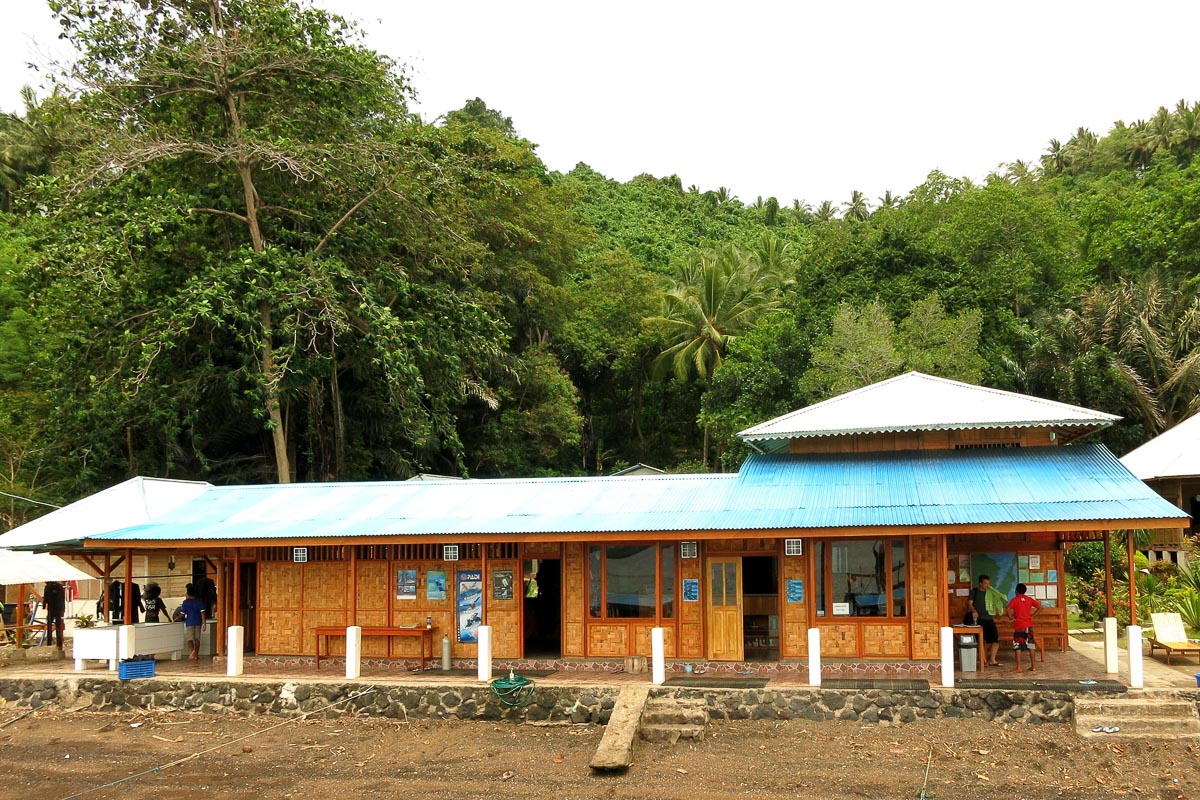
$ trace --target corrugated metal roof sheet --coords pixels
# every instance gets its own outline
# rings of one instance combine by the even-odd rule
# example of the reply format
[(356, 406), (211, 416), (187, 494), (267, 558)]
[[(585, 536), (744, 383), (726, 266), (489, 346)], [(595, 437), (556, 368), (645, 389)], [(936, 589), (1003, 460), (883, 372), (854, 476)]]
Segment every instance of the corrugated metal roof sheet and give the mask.
[(419, 535), (498, 535), (524, 533), (595, 533), (641, 531), (816, 529), (869, 526), (960, 525), (1115, 520), (1184, 519), (1188, 517), (1139, 481), (1101, 444), (1042, 448), (750, 457), (737, 475), (687, 475), (434, 482), (359, 483), (216, 487), (148, 523), (90, 537), (102, 540), (161, 540), (298, 539)]
[(1121, 462), (1138, 477), (1143, 480), (1200, 476), (1200, 415), (1195, 415), (1180, 423), (1122, 457)]
[(812, 405), (742, 431), (738, 436), (747, 441), (767, 443), (763, 449), (778, 449), (787, 439), (861, 433), (1032, 427), (1101, 429), (1121, 418), (1113, 415), (1030, 396), (958, 382), (913, 371)]

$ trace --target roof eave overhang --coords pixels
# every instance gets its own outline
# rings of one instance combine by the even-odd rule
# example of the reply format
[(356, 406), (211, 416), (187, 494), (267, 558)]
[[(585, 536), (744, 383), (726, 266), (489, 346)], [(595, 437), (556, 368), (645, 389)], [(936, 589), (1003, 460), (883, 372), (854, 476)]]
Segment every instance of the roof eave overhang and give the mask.
[(1040, 429), (1044, 428), (1071, 429), (1078, 432), (1076, 438), (1103, 429), (1112, 424), (1108, 421), (1042, 421), (1034, 422), (982, 424), (943, 424), (888, 426), (861, 428), (829, 429), (806, 431), (796, 431), (766, 434), (755, 434), (751, 428), (736, 435), (747, 443), (759, 441), (774, 441), (791, 439), (874, 434), (937, 431), (1019, 429)]
[(876, 525), (810, 528), (577, 532), (469, 533), (377, 535), (357, 537), (340, 535), (327, 537), (315, 536), (292, 538), (175, 540), (86, 540), (83, 544), (87, 550), (205, 550), (215, 548), (390, 544), (415, 544), (469, 542), (538, 542), (696, 540), (739, 538), (761, 538), (772, 539), (818, 537), (904, 536), (938, 534), (980, 534), (1148, 529), (1181, 529), (1189, 527), (1189, 517), (1126, 519), (999, 522), (989, 523), (920, 525)]

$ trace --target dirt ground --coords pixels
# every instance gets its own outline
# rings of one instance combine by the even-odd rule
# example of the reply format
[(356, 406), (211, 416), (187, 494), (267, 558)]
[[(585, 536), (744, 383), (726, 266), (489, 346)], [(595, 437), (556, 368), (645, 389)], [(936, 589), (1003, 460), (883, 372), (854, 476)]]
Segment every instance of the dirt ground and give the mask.
[(870, 798), (874, 800), (984, 798), (1200, 798), (1200, 746), (1186, 741), (1135, 742), (1079, 739), (1067, 725), (1015, 726), (972, 720), (924, 720), (900, 727), (865, 727), (848, 722), (752, 721), (710, 724), (705, 741), (695, 744), (639, 745), (634, 765), (623, 775), (594, 776), (587, 766), (604, 730), (597, 726), (538, 726), (479, 722), (401, 721), (366, 718), (292, 721), (263, 717), (250, 719), (183, 712), (105, 713), (43, 709), (14, 722), (20, 711), (0, 708), (0, 753), (0, 797), (33, 800), (69, 797), (180, 800), (307, 798), (420, 798), (426, 800), (485, 798), (661, 798), (687, 800), (718, 798)]

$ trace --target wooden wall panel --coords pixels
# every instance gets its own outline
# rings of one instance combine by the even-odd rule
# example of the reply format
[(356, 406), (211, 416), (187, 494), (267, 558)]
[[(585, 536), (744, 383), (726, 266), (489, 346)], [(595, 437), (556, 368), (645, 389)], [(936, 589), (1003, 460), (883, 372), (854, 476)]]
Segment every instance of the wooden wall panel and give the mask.
[(535, 558), (556, 557), (561, 555), (561, 544), (556, 542), (527, 542), (522, 545), (522, 553), (524, 558)]
[[(679, 643), (676, 658), (702, 658), (704, 653), (703, 617), (704, 611), (703, 599), (706, 587), (703, 574), (702, 558), (679, 560), (680, 587), (684, 578), (700, 580), (700, 601), (692, 602), (683, 602), (680, 594), (681, 601), (678, 605), (679, 609)], [(709, 543), (705, 542), (705, 550)]]
[(563, 621), (562, 653), (563, 657), (584, 657), (587, 653), (584, 633), (586, 608), (586, 570), (584, 545), (580, 543), (565, 543), (562, 563)]
[[(633, 654), (645, 656), (649, 659), (652, 655), (652, 634), (653, 624), (633, 626), (634, 638), (634, 649)], [(664, 658), (675, 658), (675, 628), (664, 621)]]
[(820, 626), (821, 636), (821, 653), (823, 657), (848, 658), (859, 658), (859, 624), (833, 624)]
[(385, 561), (357, 561), (357, 581), (356, 606), (359, 612), (366, 611), (386, 611), (388, 607), (388, 596), (390, 581), (389, 563)]
[(908, 644), (909, 628), (908, 624), (862, 624), (862, 630), (863, 652), (871, 657), (885, 657), (908, 658), (909, 649)]
[(302, 613), (299, 609), (281, 610), (264, 609), (260, 607), (258, 611), (257, 650), (259, 654), (297, 654), (301, 652), (301, 621)]
[[(487, 610), (486, 621), (493, 629), (493, 657), (498, 658), (519, 658), (522, 654), (523, 643), (521, 633), (521, 606), (523, 599), (519, 562), (511, 559), (488, 559), (488, 573), (485, 577), (484, 588), (487, 599)], [(494, 583), (495, 572), (504, 570), (511, 571), (513, 580), (512, 598), (508, 600), (495, 600)]]
[[(299, 650), (294, 652), (307, 655), (315, 655), (316, 649), (315, 636), (313, 631), (316, 627), (333, 626), (345, 627), (345, 609), (326, 609), (324, 610), (307, 610), (302, 613), (301, 630), (301, 646)], [(329, 644), (331, 655), (345, 655), (345, 637), (332, 637)]]
[(909, 570), (906, 594), (909, 604), (908, 612), (911, 622), (912, 658), (925, 660), (940, 659), (940, 644), (937, 629), (944, 623), (941, 619), (941, 597), (945, 589), (946, 565), (943, 561), (940, 537), (934, 535), (909, 537)]
[(779, 540), (763, 538), (754, 539), (748, 538), (740, 539), (714, 539), (705, 541), (705, 551), (709, 554), (746, 552), (756, 552), (773, 553), (779, 550)]
[(621, 657), (628, 654), (629, 628), (624, 624), (592, 624), (587, 627), (588, 637), (588, 656), (603, 658), (610, 657)]
[[(780, 658), (801, 658), (807, 656), (808, 602), (812, 590), (807, 577), (809, 545), (806, 541), (803, 556), (780, 556), (780, 576), (783, 583), (780, 592)], [(786, 596), (786, 585), (787, 580), (805, 580), (805, 603), (788, 603)]]
[(259, 565), (257, 578), (258, 584), (258, 608), (265, 610), (299, 610), (302, 606), (301, 598), (302, 584), (302, 565), (289, 562), (264, 562)]
[(789, 452), (795, 454), (811, 453), (822, 454), (866, 452), (893, 452), (917, 450), (943, 450), (963, 446), (1018, 444), (1023, 447), (1042, 446), (1052, 446), (1059, 442), (1050, 438), (1050, 428), (1025, 430), (1005, 429), (858, 434), (830, 437), (793, 439), (789, 441)]
[(345, 611), (348, 606), (347, 600), (348, 588), (348, 563), (344, 562), (303, 563), (302, 588), (302, 608), (306, 610), (327, 610), (338, 609), (343, 612), (341, 618), (324, 624), (345, 624)]

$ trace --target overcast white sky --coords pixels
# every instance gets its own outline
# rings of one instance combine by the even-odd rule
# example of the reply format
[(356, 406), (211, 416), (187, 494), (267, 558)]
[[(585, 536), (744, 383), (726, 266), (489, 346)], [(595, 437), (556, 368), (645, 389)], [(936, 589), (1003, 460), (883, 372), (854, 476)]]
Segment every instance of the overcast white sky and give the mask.
[[(679, 175), (685, 186), (729, 187), (744, 201), (775, 194), (786, 205), (791, 199), (844, 201), (857, 188), (873, 200), (888, 189), (905, 194), (932, 170), (979, 179), (1003, 162), (1037, 159), (1052, 136), (1064, 140), (1080, 125), (1102, 134), (1119, 118), (1132, 122), (1180, 99), (1200, 100), (1200, 74), (1195, 65), (1200, 3), (1145, 0), (1139, 3), (1026, 1), (790, 2), (581, 2), (483, 1), (318, 0), (318, 4), (364, 23), (369, 45), (408, 65), (419, 94), (418, 110), (430, 120), (476, 96), (510, 116), (552, 169), (568, 170), (580, 161), (619, 181), (643, 172)], [(40, 80), (24, 66), (63, 50), (44, 0), (0, 0), (0, 110), (18, 110), (20, 85)]]

